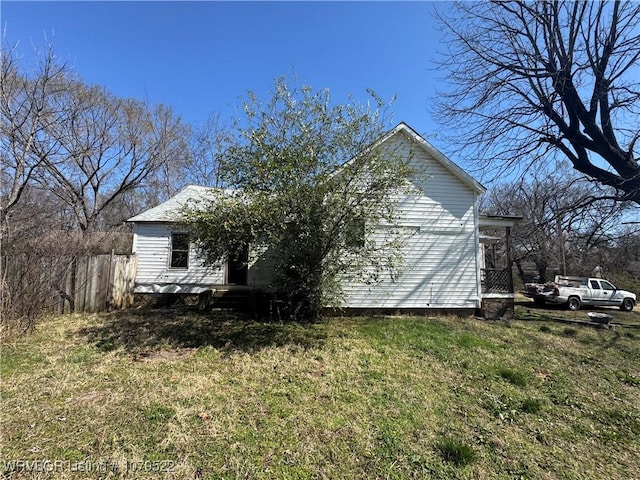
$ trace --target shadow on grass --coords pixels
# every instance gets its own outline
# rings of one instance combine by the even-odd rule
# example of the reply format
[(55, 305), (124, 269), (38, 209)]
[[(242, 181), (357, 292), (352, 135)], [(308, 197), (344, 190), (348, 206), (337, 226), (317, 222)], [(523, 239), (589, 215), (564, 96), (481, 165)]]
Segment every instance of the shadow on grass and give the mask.
[(640, 308), (636, 308), (630, 312), (623, 312), (617, 307), (591, 306), (583, 306), (579, 311), (571, 311), (567, 309), (566, 305), (562, 305), (550, 303), (543, 305), (538, 305), (530, 301), (519, 301), (515, 302), (516, 310), (516, 319), (527, 320), (551, 320), (556, 317), (569, 319), (573, 319), (585, 321), (589, 320), (587, 313), (592, 312), (606, 313), (612, 317), (614, 323), (634, 328), (640, 328)]
[(197, 311), (181, 309), (147, 309), (143, 310), (127, 310), (99, 315), (99, 324), (81, 329), (76, 333), (104, 352), (122, 349), (129, 354), (137, 354), (147, 351), (171, 348), (199, 348), (207, 346), (227, 352), (242, 351), (251, 352), (267, 347), (290, 345), (309, 348), (321, 345), (327, 336), (321, 324), (309, 324), (303, 325), (294, 323), (260, 322), (237, 315), (222, 313), (202, 313)]
[[(581, 343), (602, 350), (616, 350), (624, 354), (634, 354), (637, 349), (636, 340), (640, 326), (640, 313), (636, 310), (629, 312), (624, 312), (615, 307), (586, 307), (578, 311), (569, 311), (562, 305), (551, 304), (542, 306), (536, 305), (532, 302), (516, 302), (516, 320), (546, 322), (537, 330), (545, 335), (553, 334), (567, 338), (574, 338)], [(605, 313), (611, 316), (613, 320), (611, 325), (600, 324), (595, 322), (589, 323), (583, 323), (589, 321), (587, 313), (591, 311)], [(544, 337), (531, 333), (522, 333), (541, 346), (545, 346)], [(582, 335), (581, 331), (588, 332), (595, 332), (595, 335), (588, 334)]]

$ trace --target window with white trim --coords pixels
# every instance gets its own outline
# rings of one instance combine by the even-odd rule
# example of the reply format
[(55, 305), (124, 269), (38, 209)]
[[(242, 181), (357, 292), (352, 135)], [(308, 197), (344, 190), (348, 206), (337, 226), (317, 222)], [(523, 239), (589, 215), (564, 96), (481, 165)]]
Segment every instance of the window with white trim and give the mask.
[(183, 269), (188, 269), (189, 265), (189, 235), (186, 233), (171, 233), (171, 240), (170, 268)]

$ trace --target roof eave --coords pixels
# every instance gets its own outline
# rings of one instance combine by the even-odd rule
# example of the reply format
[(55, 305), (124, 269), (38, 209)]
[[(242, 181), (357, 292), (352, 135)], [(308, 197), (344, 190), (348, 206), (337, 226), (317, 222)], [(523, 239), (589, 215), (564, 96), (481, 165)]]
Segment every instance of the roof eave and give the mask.
[(403, 132), (420, 145), (423, 149), (429, 153), (442, 165), (466, 185), (476, 192), (479, 195), (485, 194), (488, 189), (472, 177), (454, 162), (447, 157), (425, 139), (411, 127), (404, 122), (400, 122), (391, 132), (381, 139), (382, 142), (399, 132)]
[(522, 216), (494, 215), (479, 214), (479, 229), (488, 229), (497, 228), (512, 227), (524, 218)]

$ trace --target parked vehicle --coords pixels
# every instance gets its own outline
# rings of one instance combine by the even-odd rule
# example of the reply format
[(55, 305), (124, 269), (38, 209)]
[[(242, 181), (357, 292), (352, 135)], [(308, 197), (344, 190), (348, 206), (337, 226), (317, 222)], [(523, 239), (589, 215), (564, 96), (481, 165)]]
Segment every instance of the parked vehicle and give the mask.
[(618, 289), (608, 281), (600, 278), (561, 276), (555, 276), (555, 282), (543, 285), (535, 284), (527, 284), (525, 293), (534, 299), (537, 304), (551, 303), (564, 304), (571, 310), (578, 310), (583, 306), (617, 306), (624, 311), (631, 311), (635, 307), (637, 300), (636, 294), (623, 290)]

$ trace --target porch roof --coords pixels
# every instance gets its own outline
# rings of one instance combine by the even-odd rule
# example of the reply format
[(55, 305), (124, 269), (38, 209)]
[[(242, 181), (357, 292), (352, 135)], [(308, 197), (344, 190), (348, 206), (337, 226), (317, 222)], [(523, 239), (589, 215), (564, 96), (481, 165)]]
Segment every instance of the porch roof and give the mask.
[(479, 217), (479, 230), (487, 230), (499, 228), (513, 227), (513, 226), (524, 218), (521, 216), (513, 216), (491, 215), (484, 215), (480, 214)]

